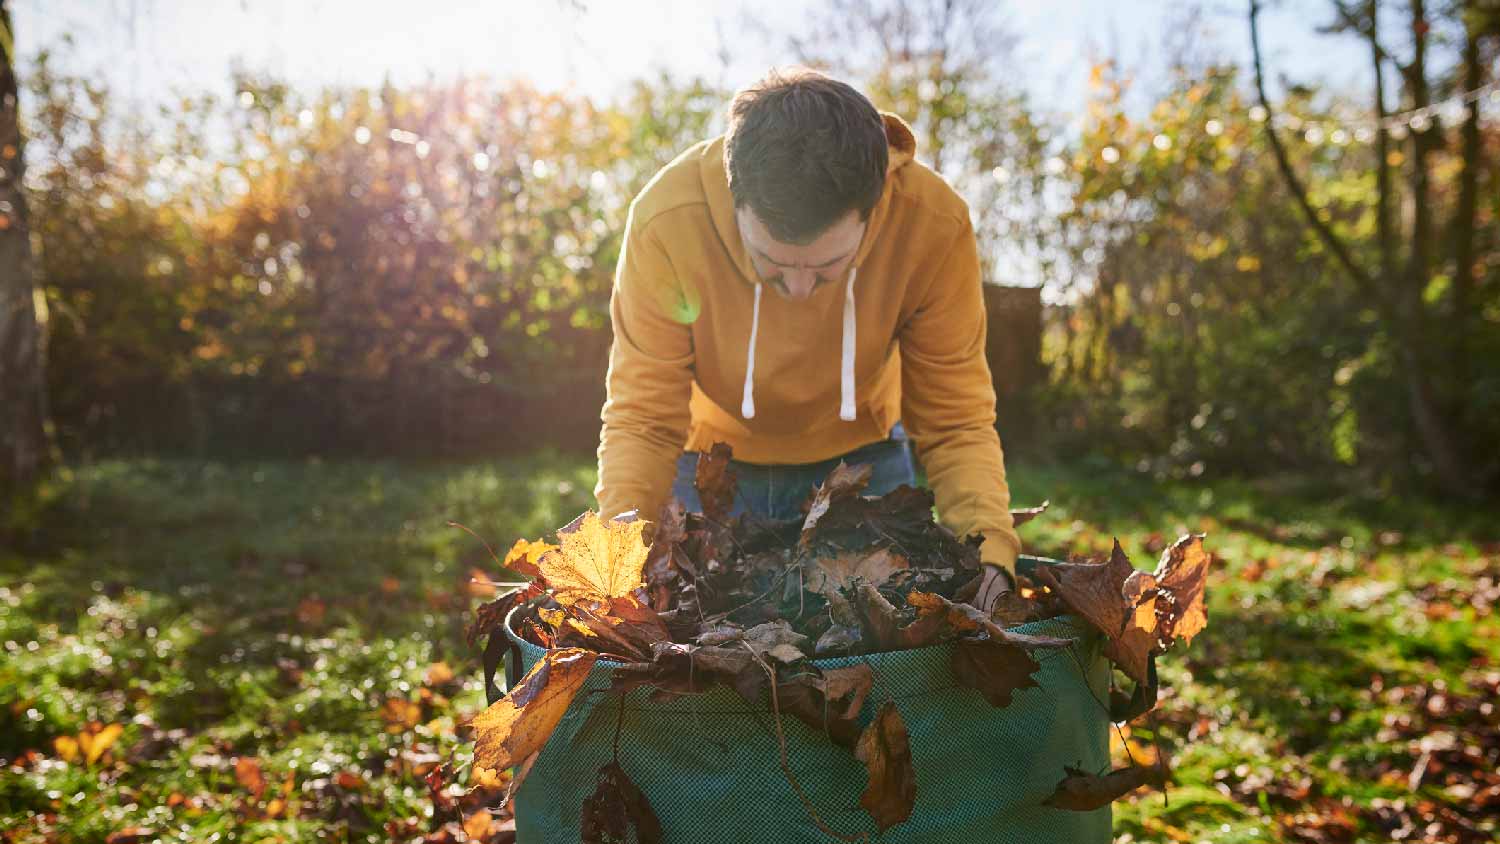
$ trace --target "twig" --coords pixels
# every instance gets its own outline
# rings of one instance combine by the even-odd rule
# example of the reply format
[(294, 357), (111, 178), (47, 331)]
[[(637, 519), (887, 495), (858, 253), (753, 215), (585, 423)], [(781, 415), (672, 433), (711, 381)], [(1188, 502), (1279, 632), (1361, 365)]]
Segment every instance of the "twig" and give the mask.
[(614, 763), (619, 764), (619, 741), (623, 726), (623, 719), (625, 708), (625, 694), (618, 695), (619, 703), (617, 717), (617, 721), (612, 744), (612, 754)]
[(481, 542), (497, 565), (503, 568), (504, 564), (487, 541), (465, 525), (454, 521), (448, 521), (447, 526), (460, 528)]
[(868, 842), (870, 837), (867, 833), (851, 836), (841, 834), (829, 827), (819, 815), (790, 768), (785, 737), (782, 728), (775, 670), (748, 645), (741, 643), (767, 674), (769, 682), (773, 722), (779, 750), (780, 765), (784, 775), (802, 804), (810, 819), (825, 834), (844, 842)]

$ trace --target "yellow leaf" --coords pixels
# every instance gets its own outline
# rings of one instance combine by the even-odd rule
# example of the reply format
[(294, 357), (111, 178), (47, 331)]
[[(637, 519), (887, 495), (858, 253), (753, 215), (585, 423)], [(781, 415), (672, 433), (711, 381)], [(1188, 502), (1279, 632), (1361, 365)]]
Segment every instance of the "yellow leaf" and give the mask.
[(425, 675), (425, 684), (431, 686), (440, 686), (450, 682), (454, 679), (454, 673), (446, 662), (440, 661), (429, 665)]
[(583, 516), (575, 529), (559, 533), (560, 547), (543, 555), (538, 562), (538, 568), (560, 603), (573, 604), (586, 600), (605, 602), (612, 598), (626, 596), (643, 585), (642, 572), (648, 553), (642, 534), (645, 523), (641, 521), (625, 522), (615, 520), (605, 523), (592, 510)]
[(594, 652), (576, 648), (549, 650), (507, 696), (476, 716), (472, 722), (475, 738), (473, 764), (478, 767), (499, 770), (513, 767), (531, 755), (540, 751), (584, 683), (597, 657)]
[(59, 758), (66, 762), (70, 763), (76, 760), (79, 755), (79, 743), (77, 739), (71, 736), (59, 736), (54, 739), (54, 748)]
[(532, 542), (524, 539), (518, 539), (506, 556), (503, 565), (507, 568), (529, 577), (536, 577), (538, 573), (538, 563), (545, 554), (551, 551), (557, 550), (557, 546), (541, 541)]
[(472, 839), (479, 840), (483, 839), (488, 833), (492, 818), (490, 812), (482, 809), (466, 817), (463, 824), (465, 833)]
[(502, 788), (508, 780), (507, 772), (483, 767), (475, 765), (471, 769), (470, 783), (472, 788)]
[(123, 731), (123, 726), (119, 724), (110, 724), (93, 733), (86, 732), (79, 735), (78, 742), (83, 751), (86, 763), (93, 766), (101, 757), (116, 741)]

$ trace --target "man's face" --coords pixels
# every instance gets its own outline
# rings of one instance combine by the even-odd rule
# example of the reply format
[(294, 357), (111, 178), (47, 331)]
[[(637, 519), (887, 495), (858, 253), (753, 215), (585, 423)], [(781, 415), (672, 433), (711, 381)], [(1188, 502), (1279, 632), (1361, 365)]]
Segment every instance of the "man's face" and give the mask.
[(762, 281), (783, 296), (793, 299), (806, 299), (822, 284), (844, 278), (855, 256), (866, 227), (857, 210), (852, 210), (807, 245), (786, 244), (775, 240), (748, 206), (741, 206), (736, 212), (740, 236)]

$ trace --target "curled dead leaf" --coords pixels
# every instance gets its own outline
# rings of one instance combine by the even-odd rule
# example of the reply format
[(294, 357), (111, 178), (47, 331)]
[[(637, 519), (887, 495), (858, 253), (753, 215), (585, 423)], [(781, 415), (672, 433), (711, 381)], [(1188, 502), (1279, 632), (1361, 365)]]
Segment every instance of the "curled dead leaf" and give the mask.
[(567, 648), (548, 651), (509, 694), (476, 716), (471, 722), (475, 738), (474, 766), (498, 770), (513, 767), (540, 751), (584, 683), (597, 657), (596, 653), (579, 649)]
[(695, 486), (706, 517), (715, 522), (726, 522), (732, 510), (737, 486), (736, 475), (730, 464), (733, 452), (729, 445), (719, 442), (714, 444), (709, 451), (699, 453), (695, 471)]
[(875, 718), (860, 736), (855, 752), (858, 759), (865, 764), (869, 779), (860, 801), (861, 805), (876, 822), (881, 832), (908, 820), (913, 810), (916, 797), (916, 778), (906, 726), (895, 703), (889, 700), (880, 707)]
[(802, 529), (801, 540), (804, 547), (810, 545), (819, 521), (829, 510), (832, 504), (837, 501), (857, 496), (867, 485), (873, 470), (870, 464), (862, 464), (851, 467), (841, 461), (813, 494)]
[(1101, 808), (1144, 785), (1160, 788), (1166, 783), (1166, 771), (1159, 767), (1132, 766), (1127, 768), (1115, 769), (1102, 776), (1096, 775), (1071, 767), (1065, 767), (1065, 776), (1059, 783), (1053, 794), (1043, 801), (1044, 805), (1072, 811), (1090, 811)]
[(1181, 537), (1171, 546), (1164, 550), (1154, 576), (1158, 592), (1158, 599), (1155, 606), (1158, 628), (1158, 650), (1164, 650), (1175, 639), (1181, 639), (1186, 643), (1206, 627), (1207, 617), (1204, 599), (1205, 580), (1211, 557), (1203, 547), (1203, 535), (1195, 534)]
[(1154, 592), (1146, 588), (1148, 575), (1138, 575), (1116, 540), (1109, 559), (1098, 563), (1061, 563), (1038, 567), (1037, 578), (1058, 594), (1070, 610), (1083, 618), (1105, 635), (1104, 653), (1138, 683), (1147, 683), (1147, 661), (1156, 643), (1157, 627)]
[(616, 762), (611, 762), (600, 769), (595, 790), (583, 803), (580, 831), (583, 844), (619, 844), (625, 842), (637, 842), (641, 844), (656, 844), (662, 840), (662, 828), (646, 797)]

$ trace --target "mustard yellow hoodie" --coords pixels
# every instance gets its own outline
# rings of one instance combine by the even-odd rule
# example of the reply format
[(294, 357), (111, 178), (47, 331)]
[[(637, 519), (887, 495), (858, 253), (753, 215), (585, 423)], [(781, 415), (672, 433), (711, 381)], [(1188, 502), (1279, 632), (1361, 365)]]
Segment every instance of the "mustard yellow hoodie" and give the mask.
[(983, 533), (982, 559), (1012, 571), (1021, 544), (1013, 526), (1000, 441), (995, 430), (994, 393), (985, 355), (985, 323), (977, 245), (966, 203), (936, 173), (913, 159), (915, 139), (904, 121), (883, 114), (890, 149), (887, 179), (846, 280), (821, 286), (806, 300), (792, 301), (764, 288), (739, 237), (723, 156), (722, 136), (693, 146), (655, 175), (631, 206), (611, 302), (614, 335), (603, 412), (596, 497), (606, 517), (633, 509), (654, 516), (669, 495), (681, 451), (707, 450), (716, 440), (729, 443), (737, 460), (762, 464), (795, 464), (825, 460), (885, 438), (895, 421), (902, 420), (926, 469), (941, 521), (960, 535)]

